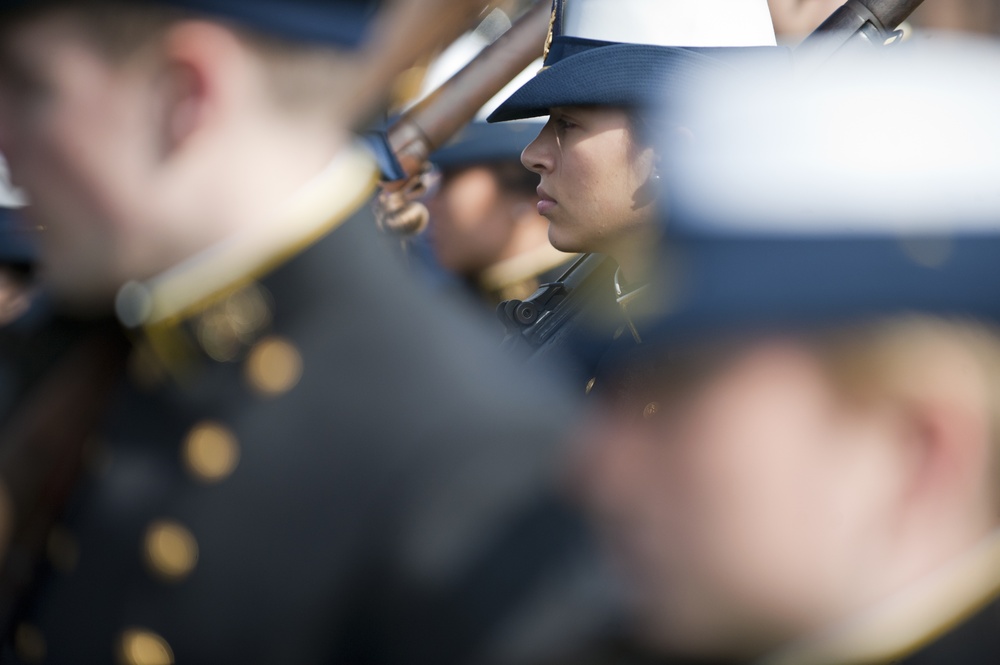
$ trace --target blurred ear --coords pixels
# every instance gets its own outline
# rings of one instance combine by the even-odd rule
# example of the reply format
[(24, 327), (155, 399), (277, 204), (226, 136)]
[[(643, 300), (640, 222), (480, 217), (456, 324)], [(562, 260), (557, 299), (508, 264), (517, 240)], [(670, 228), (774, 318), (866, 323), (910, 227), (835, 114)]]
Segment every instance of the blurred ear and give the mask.
[(909, 522), (927, 522), (926, 528), (950, 522), (950, 526), (976, 528), (976, 522), (985, 518), (992, 504), (987, 470), (991, 462), (990, 426), (986, 410), (961, 391), (951, 395), (942, 390), (930, 390), (918, 398), (911, 399), (902, 407), (899, 419), (900, 426), (896, 454), (903, 473), (904, 492), (900, 509), (909, 515)]
[(245, 49), (233, 33), (221, 26), (201, 21), (182, 21), (169, 28), (163, 42), (163, 69), (160, 81), (160, 94), (162, 114), (162, 146), (164, 158), (183, 148), (207, 127), (224, 123), (238, 96), (235, 91), (246, 82), (247, 68), (239, 63), (246, 61)]

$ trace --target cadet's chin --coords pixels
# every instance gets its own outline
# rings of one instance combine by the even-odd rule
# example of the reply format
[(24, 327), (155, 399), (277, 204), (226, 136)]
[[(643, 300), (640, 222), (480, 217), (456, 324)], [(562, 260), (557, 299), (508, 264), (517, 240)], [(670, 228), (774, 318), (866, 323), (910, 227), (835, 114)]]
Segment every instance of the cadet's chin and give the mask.
[(562, 252), (571, 253), (578, 253), (588, 251), (581, 247), (578, 239), (574, 238), (571, 233), (567, 233), (567, 230), (557, 222), (554, 222), (550, 219), (548, 230), (548, 238), (551, 245), (556, 249)]

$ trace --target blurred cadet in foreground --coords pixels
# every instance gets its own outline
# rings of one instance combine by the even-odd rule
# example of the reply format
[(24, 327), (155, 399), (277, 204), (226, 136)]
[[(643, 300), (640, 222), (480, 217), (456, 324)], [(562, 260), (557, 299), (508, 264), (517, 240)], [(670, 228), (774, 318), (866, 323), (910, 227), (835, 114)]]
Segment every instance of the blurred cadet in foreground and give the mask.
[[(520, 153), (544, 125), (539, 119), (495, 125), (488, 124), (484, 119), (504, 100), (543, 67), (539, 59), (481, 109), (475, 120), (447, 145), (432, 155), (431, 160), (439, 170), (440, 178), (427, 203), (431, 218), (429, 237), (435, 260), (445, 269), (459, 276), (474, 293), (493, 307), (507, 299), (528, 297), (544, 282), (553, 281), (561, 275), (572, 256), (552, 248), (547, 236), (548, 223), (536, 210), (536, 177), (521, 165)], [(488, 42), (471, 32), (451, 46), (435, 63), (428, 73), (428, 86), (431, 91), (460, 68)]]
[(95, 319), (0, 422), (0, 536), (5, 556), (0, 577), (0, 624), (11, 627), (3, 662), (100, 663), (543, 663), (585, 646), (605, 616), (603, 583), (580, 522), (557, 495), (561, 436), (568, 412), (556, 389), (525, 381), (491, 356), (491, 340), (449, 303), (419, 288), (382, 245), (367, 205), (379, 176), (372, 156), (352, 143), (349, 130), (363, 125), (394, 77), (426, 48), (465, 29), (482, 7), (452, 0), (351, 1), (107, 1), (95, 2), (0, 2), (0, 147), (28, 198), (30, 223), (45, 226), (40, 261), (45, 286), (62, 307)]
[(489, 122), (501, 122), (549, 115), (547, 125), (521, 155), (524, 166), (540, 176), (538, 212), (549, 220), (549, 238), (554, 247), (565, 252), (601, 253), (579, 261), (561, 282), (538, 293), (527, 302), (511, 301), (501, 310), (509, 331), (506, 345), (528, 350), (535, 358), (566, 353), (585, 383), (614, 337), (632, 338), (636, 331), (628, 331), (628, 307), (646, 283), (650, 247), (656, 243), (661, 156), (652, 143), (647, 118), (669, 91), (678, 91), (704, 71), (726, 66), (727, 57), (739, 58), (751, 52), (773, 51), (775, 40), (765, 0), (693, 0), (659, 3), (632, 0), (557, 1), (543, 69), (490, 115)]
[(719, 661), (798, 665), (884, 663), (1000, 663), (1000, 298), (1000, 96), (995, 77), (1000, 68), (1000, 45), (942, 44), (886, 51), (880, 59), (831, 63), (815, 81), (793, 82), (763, 70), (759, 76), (717, 78), (680, 106), (685, 118), (698, 117), (697, 142), (670, 144), (664, 169), (670, 212), (662, 280), (653, 287), (661, 315), (639, 324), (647, 343), (617, 378), (619, 428), (593, 444), (588, 494), (633, 590), (646, 637), (664, 649)]

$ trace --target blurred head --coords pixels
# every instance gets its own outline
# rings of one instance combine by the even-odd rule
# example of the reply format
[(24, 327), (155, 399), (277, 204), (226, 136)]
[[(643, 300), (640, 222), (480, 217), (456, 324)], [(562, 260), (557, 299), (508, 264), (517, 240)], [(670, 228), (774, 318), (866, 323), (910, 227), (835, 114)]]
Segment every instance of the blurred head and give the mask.
[(682, 118), (696, 118), (697, 142), (663, 146), (670, 212), (662, 255), (670, 268), (646, 290), (661, 309), (638, 323), (647, 356), (619, 359), (625, 369), (619, 430), (596, 443), (590, 470), (590, 498), (633, 584), (647, 636), (664, 646), (697, 654), (748, 660), (784, 642), (822, 629), (865, 624), (863, 612), (974, 550), (998, 524), (998, 416), (1000, 412), (1000, 223), (1000, 135), (996, 123), (1000, 98), (990, 78), (1000, 58), (996, 45), (939, 44), (892, 49), (877, 57), (842, 53), (809, 78), (768, 66), (703, 82), (706, 88), (672, 104)]
[(647, 366), (656, 368), (629, 384), (622, 407), (633, 411), (616, 434), (596, 443), (590, 465), (590, 498), (634, 592), (645, 635), (662, 647), (703, 656), (750, 657), (851, 614), (895, 590), (977, 542), (1000, 522), (997, 427), (1000, 423), (1000, 337), (995, 329), (928, 317), (892, 319), (815, 335), (767, 336), (750, 342), (681, 348)]
[(545, 220), (538, 216), (535, 209), (535, 178), (517, 162), (497, 162), (493, 163), (451, 167), (443, 170), (439, 188), (427, 204), (431, 215), (431, 239), (436, 256), (443, 267), (458, 274), (471, 277), (503, 260), (545, 242)]
[[(336, 103), (339, 56), (324, 49), (284, 50), (278, 43), (166, 8), (113, 3), (99, 3), (77, 7), (69, 5), (31, 12), (4, 21), (0, 43), (0, 148), (8, 158), (15, 183), (24, 190), (32, 204), (25, 214), (33, 224), (44, 227), (41, 251), (45, 279), (56, 294), (78, 301), (103, 300), (125, 281), (152, 275), (234, 230), (236, 214), (207, 209), (226, 197), (226, 177), (248, 166), (231, 165), (232, 156), (262, 159), (245, 137), (259, 130), (259, 143), (270, 142), (296, 119), (317, 127), (322, 116), (332, 119), (344, 111)], [(262, 172), (286, 167), (279, 151), (273, 165), (261, 160), (252, 166)], [(319, 136), (330, 151), (339, 137), (329, 129)], [(275, 190), (285, 185), (278, 177), (270, 186)], [(323, 71), (329, 72), (332, 80), (324, 82)]]
[[(31, 9), (5, 11), (0, 18), (0, 149), (9, 160), (13, 181), (24, 190), (32, 205), (27, 213), (32, 223), (46, 228), (41, 253), (43, 276), (55, 294), (78, 305), (104, 303), (124, 281), (149, 277), (243, 227), (263, 222), (295, 189), (325, 166), (346, 142), (350, 131), (378, 102), (393, 75), (410, 62), (416, 48), (446, 36), (468, 7), (434, 22), (442, 0), (399, 1), (376, 22), (375, 47), (359, 52), (313, 42), (291, 40), (158, 4), (98, 0), (93, 2), (28, 3)], [(404, 23), (409, 31), (423, 21), (427, 29), (408, 43), (398, 38)]]
[(552, 108), (548, 122), (539, 135), (522, 153), (523, 165), (540, 176), (538, 211), (550, 221), (549, 238), (555, 248), (569, 252), (600, 252), (612, 254), (629, 238), (650, 231), (657, 217), (654, 203), (657, 197), (657, 157), (653, 149), (638, 132), (637, 113), (623, 108), (574, 106)]

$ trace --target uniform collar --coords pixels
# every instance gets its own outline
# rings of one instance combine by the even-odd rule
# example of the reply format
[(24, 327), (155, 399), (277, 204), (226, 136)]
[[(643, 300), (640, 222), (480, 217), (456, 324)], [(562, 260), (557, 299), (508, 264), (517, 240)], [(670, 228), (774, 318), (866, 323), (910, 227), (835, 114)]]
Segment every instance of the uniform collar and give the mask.
[(292, 195), (276, 216), (265, 223), (248, 228), (207, 249), (153, 278), (143, 282), (129, 282), (120, 289), (116, 299), (116, 314), (126, 328), (169, 328), (204, 310), (223, 297), (256, 280), (337, 227), (371, 197), (377, 182), (378, 169), (370, 153), (357, 145), (345, 149), (323, 170)]
[(941, 569), (854, 618), (820, 634), (791, 645), (759, 661), (758, 665), (870, 665), (893, 662), (916, 653), (968, 620), (1000, 595), (1000, 530), (994, 532), (974, 549)]
[(647, 314), (648, 303), (641, 302), (644, 293), (648, 291), (648, 283), (630, 284), (626, 283), (621, 267), (618, 267), (614, 275), (614, 285), (616, 301), (635, 342), (641, 344), (643, 340), (635, 321), (638, 308), (640, 314)]

